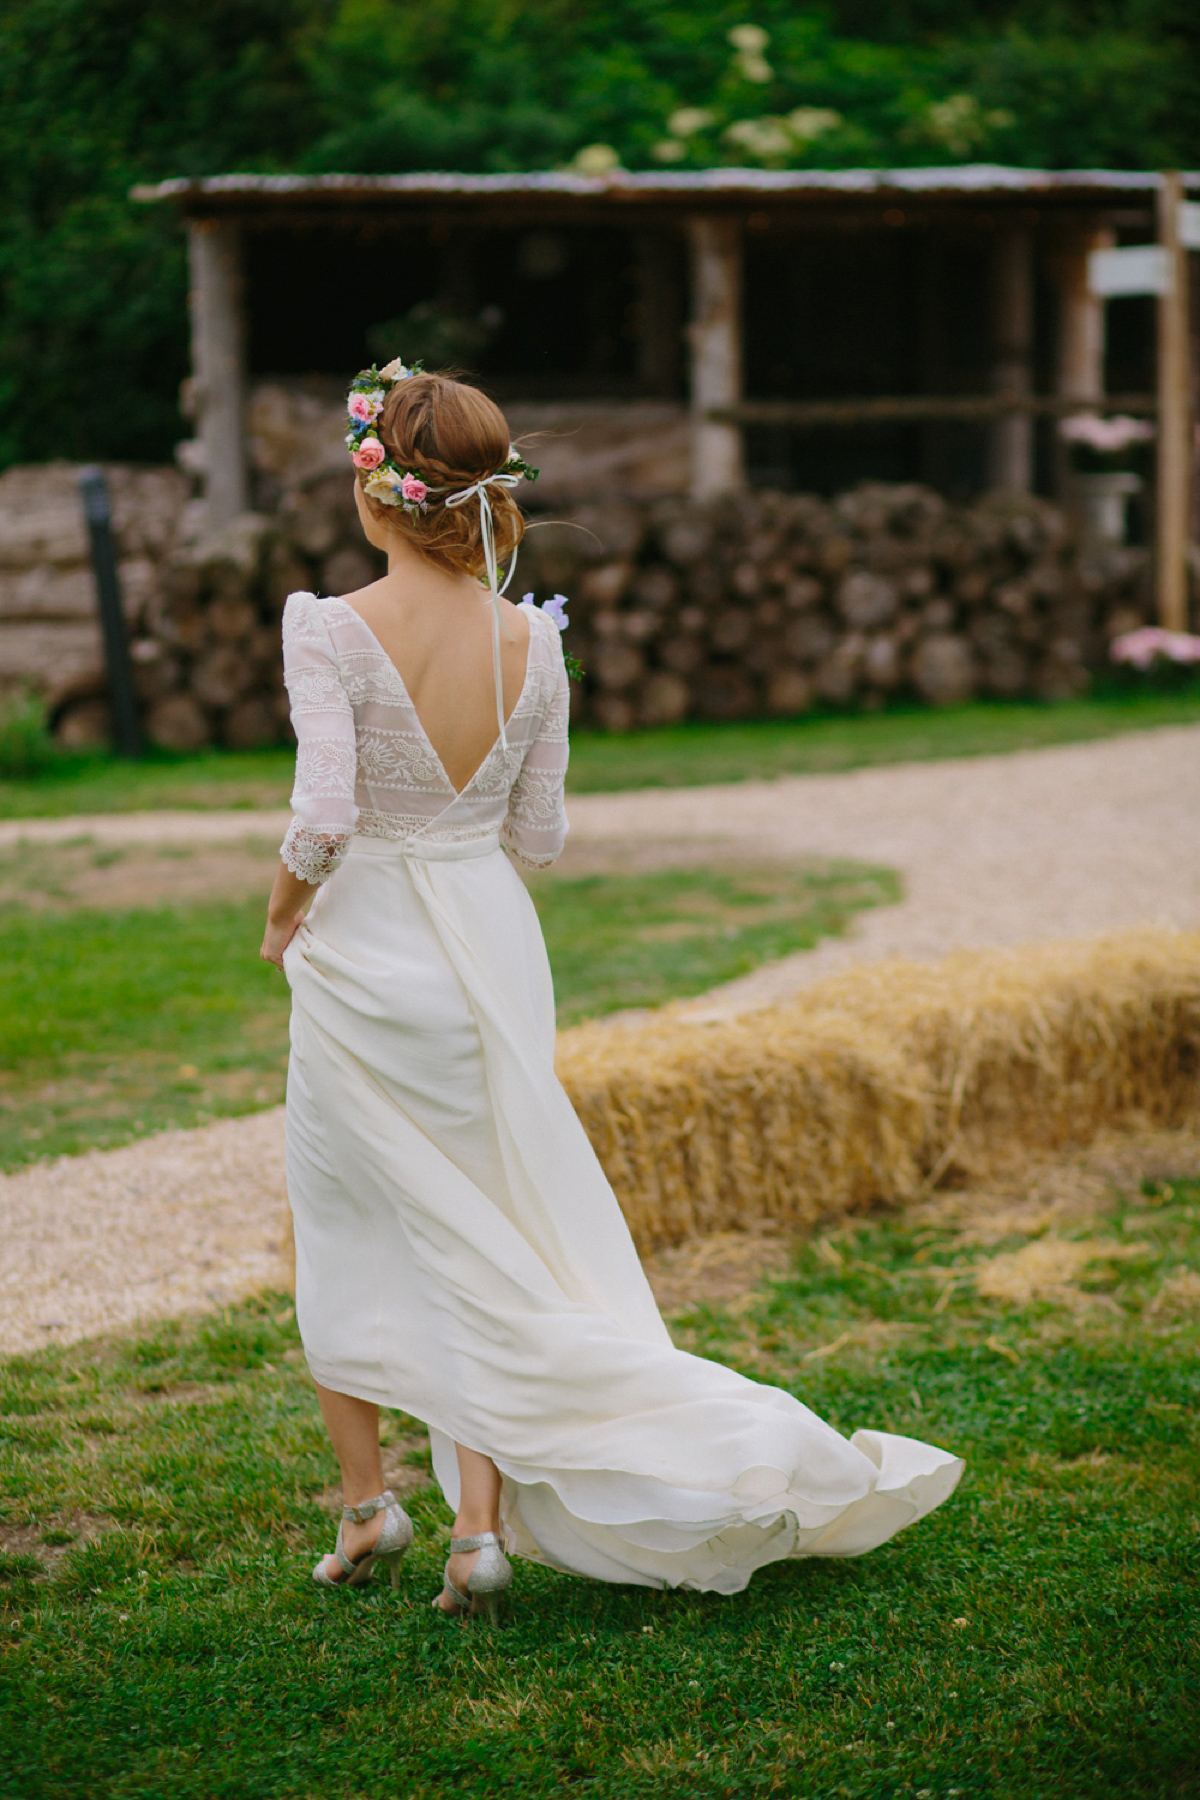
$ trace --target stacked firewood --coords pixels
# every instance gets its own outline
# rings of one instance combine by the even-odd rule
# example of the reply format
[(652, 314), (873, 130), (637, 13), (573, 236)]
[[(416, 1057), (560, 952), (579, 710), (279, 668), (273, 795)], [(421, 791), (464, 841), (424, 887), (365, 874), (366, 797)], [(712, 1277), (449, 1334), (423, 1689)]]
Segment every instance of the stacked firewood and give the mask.
[(246, 513), (221, 532), (182, 546), (163, 566), (158, 592), (145, 614), (143, 633), (133, 644), (136, 683), (146, 707), (147, 736), (158, 745), (186, 752), (217, 743), (229, 748), (246, 749), (286, 740), (289, 734), (287, 698), (282, 685), (281, 620), (287, 594), (302, 589), (337, 594), (358, 588), (382, 573), (382, 560), (363, 543), (344, 479), (291, 495), (273, 518)]
[(574, 509), (571, 525), (552, 523), (528, 533), (518, 586), (567, 592), (573, 600), (570, 645), (589, 673), (580, 713), (604, 728), (616, 731), (683, 720), (801, 714), (815, 707), (879, 706), (888, 695), (905, 694), (937, 706), (977, 696), (1063, 698), (1086, 690), (1090, 671), (1104, 663), (1108, 638), (1148, 616), (1147, 561), (1143, 552), (1110, 545), (1080, 548), (1059, 508), (1026, 496), (991, 496), (969, 507), (951, 507), (930, 490), (910, 485), (864, 485), (828, 503), (811, 496), (758, 492), (718, 504), (603, 505)]
[[(697, 719), (803, 715), (814, 708), (871, 708), (894, 694), (941, 706), (977, 696), (1061, 698), (1081, 692), (1107, 659), (1107, 640), (1151, 617), (1150, 571), (1145, 551), (1078, 541), (1061, 510), (1031, 497), (994, 495), (957, 507), (914, 485), (864, 485), (833, 500), (760, 490), (704, 506), (681, 500), (592, 502), (530, 523), (511, 595), (569, 596), (568, 645), (587, 673), (575, 696), (576, 720), (612, 731)], [(345, 475), (319, 473), (284, 491), (275, 513), (244, 515), (220, 534), (197, 537), (188, 525), (180, 478), (169, 471), (113, 474), (134, 668), (149, 739), (170, 749), (247, 748), (289, 737), (279, 638), (283, 603), (290, 590), (349, 593), (382, 573), (382, 559), (364, 543)], [(16, 508), (0, 550), (15, 567), (0, 595), (4, 680), (43, 691), (61, 738), (95, 742), (105, 731), (104, 676), (71, 470), (56, 471), (55, 529), (32, 534), (29, 512)], [(21, 500), (49, 491), (43, 471), (11, 471), (3, 480)], [(48, 572), (15, 569), (17, 553), (46, 559)], [(60, 588), (72, 617), (44, 617)], [(36, 601), (41, 621), (22, 622)]]

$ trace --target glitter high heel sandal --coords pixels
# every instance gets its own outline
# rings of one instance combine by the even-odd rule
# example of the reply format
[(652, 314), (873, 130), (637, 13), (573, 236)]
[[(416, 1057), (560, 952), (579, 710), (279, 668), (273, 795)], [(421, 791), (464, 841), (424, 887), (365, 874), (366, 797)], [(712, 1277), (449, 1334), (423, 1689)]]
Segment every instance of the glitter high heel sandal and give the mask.
[[(390, 1568), (393, 1589), (398, 1586), (401, 1560), (414, 1539), (412, 1521), (388, 1489), (379, 1496), (355, 1506), (343, 1506), (334, 1554), (345, 1575), (345, 1580), (334, 1579), (326, 1572), (326, 1558), (322, 1557), (313, 1569), (313, 1580), (320, 1586), (331, 1588), (359, 1587), (366, 1584), (372, 1576), (376, 1563), (384, 1563)], [(343, 1545), (343, 1526), (346, 1521), (365, 1523), (381, 1511), (385, 1514), (383, 1526), (374, 1545), (355, 1561), (348, 1557)]]
[(468, 1577), (466, 1594), (462, 1593), (449, 1579), (448, 1568), (444, 1578), (445, 1588), (455, 1603), (453, 1609), (441, 1605), (441, 1595), (435, 1597), (432, 1603), (435, 1609), (452, 1618), (476, 1617), (485, 1607), (493, 1625), (498, 1625), (502, 1596), (512, 1584), (513, 1570), (496, 1534), (488, 1532), (450, 1540), (450, 1555), (469, 1553), (479, 1549), (480, 1554)]

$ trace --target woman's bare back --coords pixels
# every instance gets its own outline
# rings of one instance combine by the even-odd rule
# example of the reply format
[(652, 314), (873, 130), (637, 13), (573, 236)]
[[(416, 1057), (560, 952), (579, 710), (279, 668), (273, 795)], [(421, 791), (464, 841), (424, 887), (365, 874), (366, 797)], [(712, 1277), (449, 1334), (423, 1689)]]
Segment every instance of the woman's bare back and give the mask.
[[(365, 622), (399, 673), (422, 726), (450, 781), (460, 793), (484, 760), (498, 736), (492, 652), (492, 604), (487, 589), (467, 576), (442, 570), (414, 552), (393, 554), (387, 577), (342, 598)], [(525, 682), (529, 645), (529, 621), (520, 608), (501, 598), (501, 666), (505, 718), (512, 714)]]

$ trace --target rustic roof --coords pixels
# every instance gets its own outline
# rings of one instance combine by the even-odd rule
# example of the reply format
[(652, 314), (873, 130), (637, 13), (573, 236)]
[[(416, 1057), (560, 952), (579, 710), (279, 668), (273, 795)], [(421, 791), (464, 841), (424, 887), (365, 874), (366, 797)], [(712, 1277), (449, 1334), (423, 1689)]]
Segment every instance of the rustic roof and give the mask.
[[(1031, 197), (1101, 203), (1153, 194), (1162, 180), (1155, 172), (1098, 170), (1052, 171), (983, 164), (924, 168), (777, 171), (749, 168), (717, 168), (700, 171), (633, 173), (619, 168), (599, 177), (566, 171), (483, 174), (436, 172), (378, 175), (229, 174), (202, 178), (181, 177), (133, 187), (131, 197), (140, 202), (176, 201), (188, 212), (245, 201), (255, 204), (354, 201), (481, 199), (495, 197), (694, 203), (697, 198), (815, 199), (883, 197), (890, 194), (936, 198)], [(1184, 175), (1186, 187), (1200, 190), (1200, 171)]]

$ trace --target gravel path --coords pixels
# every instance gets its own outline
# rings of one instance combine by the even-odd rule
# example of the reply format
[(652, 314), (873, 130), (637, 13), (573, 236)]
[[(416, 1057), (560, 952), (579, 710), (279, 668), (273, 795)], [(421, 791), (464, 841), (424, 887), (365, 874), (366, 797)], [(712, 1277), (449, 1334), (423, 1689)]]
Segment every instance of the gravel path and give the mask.
[(570, 807), (573, 834), (633, 842), (719, 834), (750, 855), (848, 857), (900, 870), (907, 894), (902, 904), (861, 913), (848, 937), (786, 959), (716, 991), (695, 1004), (696, 1012), (727, 1014), (772, 1001), (856, 962), (894, 956), (931, 960), (957, 948), (982, 948), (1093, 935), (1143, 924), (1193, 926), (1200, 918), (1200, 727), (1187, 726), (994, 757), (908, 765), (715, 788), (581, 796)]
[[(857, 961), (899, 955), (931, 960), (951, 950), (1078, 937), (1146, 923), (1193, 926), (1200, 918), (1200, 727), (1190, 726), (1003, 756), (709, 788), (578, 796), (570, 804), (573, 852), (623, 845), (638, 863), (700, 839), (727, 855), (845, 857), (899, 869), (907, 887), (904, 903), (860, 914), (850, 937), (789, 958), (691, 1003), (698, 1016), (725, 1015), (771, 1001)], [(218, 1303), (279, 1277), (283, 1211), (282, 1114), (278, 1110), (0, 1176), (0, 1231), (8, 1253), (0, 1290), (0, 1352), (29, 1348)], [(287, 815), (235, 811), (222, 814), (135, 814), (1, 824), (0, 845), (90, 836), (104, 843), (214, 843), (283, 833)]]
[(288, 1224), (283, 1162), (283, 1108), (218, 1122), (190, 1131), (167, 1132), (115, 1150), (61, 1158), (0, 1177), (0, 1238), (6, 1250), (0, 1281), (0, 1353), (14, 1353), (232, 1301), (256, 1289), (285, 1281), (284, 1234)]

